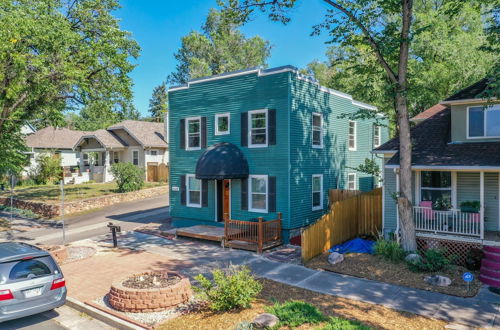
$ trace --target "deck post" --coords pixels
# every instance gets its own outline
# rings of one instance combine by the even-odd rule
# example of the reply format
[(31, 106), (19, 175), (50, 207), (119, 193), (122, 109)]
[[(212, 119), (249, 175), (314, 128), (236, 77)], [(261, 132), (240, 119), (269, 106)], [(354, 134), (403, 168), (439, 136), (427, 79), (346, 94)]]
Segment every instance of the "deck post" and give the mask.
[(263, 248), (263, 219), (262, 217), (258, 217), (258, 251), (256, 251), (260, 254), (262, 254)]
[(224, 213), (224, 217), (223, 215), (224, 221), (224, 237), (222, 239), (222, 244), (223, 248), (225, 246), (225, 242), (228, 241), (228, 231), (229, 221), (229, 217), (227, 213)]

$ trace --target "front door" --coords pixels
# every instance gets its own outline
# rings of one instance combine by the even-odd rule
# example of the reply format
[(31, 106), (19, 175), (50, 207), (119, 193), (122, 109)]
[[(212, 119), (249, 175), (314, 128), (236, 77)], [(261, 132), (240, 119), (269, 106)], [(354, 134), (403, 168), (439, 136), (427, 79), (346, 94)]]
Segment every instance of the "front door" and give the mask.
[(217, 221), (224, 221), (224, 214), (227, 214), (230, 218), (230, 191), (231, 187), (230, 180), (217, 180)]

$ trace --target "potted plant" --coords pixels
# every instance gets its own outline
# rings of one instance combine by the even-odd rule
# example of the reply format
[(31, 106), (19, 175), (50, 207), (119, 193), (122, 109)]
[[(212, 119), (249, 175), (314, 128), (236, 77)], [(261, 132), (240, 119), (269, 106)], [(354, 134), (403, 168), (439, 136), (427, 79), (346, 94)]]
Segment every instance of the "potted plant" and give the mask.
[(452, 208), (451, 202), (447, 199), (443, 198), (439, 198), (434, 201), (433, 206), (432, 208), (435, 210), (440, 210), (444, 211), (448, 210)]
[(460, 204), (460, 208), (461, 212), (474, 213), (478, 213), (480, 209), (480, 202), (478, 201), (465, 201)]

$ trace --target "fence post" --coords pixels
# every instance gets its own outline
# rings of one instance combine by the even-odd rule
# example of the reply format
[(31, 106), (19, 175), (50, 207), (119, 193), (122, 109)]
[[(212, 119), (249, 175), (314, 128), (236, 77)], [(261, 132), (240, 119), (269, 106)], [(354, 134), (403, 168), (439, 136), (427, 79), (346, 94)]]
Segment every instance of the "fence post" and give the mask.
[(278, 221), (279, 219), (277, 228), (278, 230), (277, 235), (277, 239), (280, 240), (281, 240), (281, 232), (282, 216), (282, 212), (278, 212)]
[(228, 241), (228, 232), (229, 222), (229, 218), (227, 213), (224, 213), (224, 232), (223, 245), (225, 241)]
[(262, 217), (258, 217), (258, 253), (261, 254), (263, 250), (263, 219)]

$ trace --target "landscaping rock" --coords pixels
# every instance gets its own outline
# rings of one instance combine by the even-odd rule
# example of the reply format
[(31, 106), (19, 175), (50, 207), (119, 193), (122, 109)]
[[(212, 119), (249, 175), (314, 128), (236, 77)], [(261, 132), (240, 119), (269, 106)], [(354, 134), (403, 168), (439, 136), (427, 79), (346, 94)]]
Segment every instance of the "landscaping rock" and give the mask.
[(415, 253), (411, 253), (405, 257), (405, 261), (413, 264), (418, 262), (422, 260), (422, 258), (419, 254)]
[(343, 254), (341, 254), (337, 252), (333, 252), (329, 255), (328, 260), (328, 262), (333, 265), (341, 262), (345, 259), (344, 258)]
[(438, 275), (435, 275), (431, 276), (426, 276), (425, 279), (426, 282), (432, 285), (445, 287), (443, 286), (449, 286), (451, 283), (451, 279), (447, 277)]
[(254, 319), (252, 323), (254, 327), (261, 329), (264, 329), (271, 328), (275, 326), (279, 323), (279, 321), (278, 317), (272, 314), (267, 313), (264, 313), (260, 314)]

